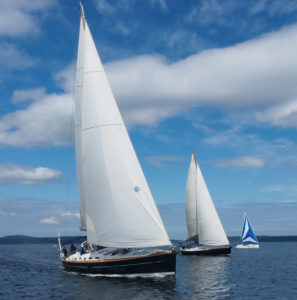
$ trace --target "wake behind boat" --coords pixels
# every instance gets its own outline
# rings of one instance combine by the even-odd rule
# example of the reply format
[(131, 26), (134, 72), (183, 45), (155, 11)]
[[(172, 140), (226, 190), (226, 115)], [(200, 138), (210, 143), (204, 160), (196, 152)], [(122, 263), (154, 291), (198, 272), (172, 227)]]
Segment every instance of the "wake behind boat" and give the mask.
[(240, 244), (235, 245), (236, 248), (241, 249), (258, 249), (259, 247), (259, 243), (253, 231), (247, 216), (247, 215), (246, 211), (244, 214), (244, 218), (242, 234), (241, 237)]
[(206, 185), (194, 153), (193, 151), (189, 169), (186, 187), (186, 214), (189, 238), (187, 242), (180, 247), (182, 254), (187, 255), (230, 255), (232, 247), (229, 242), (222, 225), (212, 200)]
[[(106, 76), (84, 14), (83, 7), (80, 2), (81, 13), (76, 73), (75, 96), (75, 142), (77, 173), (80, 203), (80, 209), (81, 229), (87, 231), (87, 249), (83, 251), (74, 251), (68, 256), (60, 245), (62, 263), (66, 270), (84, 273), (99, 274), (143, 274), (151, 273), (174, 274), (176, 260), (175, 253), (163, 224), (131, 142)], [(169, 250), (162, 250), (165, 246)]]

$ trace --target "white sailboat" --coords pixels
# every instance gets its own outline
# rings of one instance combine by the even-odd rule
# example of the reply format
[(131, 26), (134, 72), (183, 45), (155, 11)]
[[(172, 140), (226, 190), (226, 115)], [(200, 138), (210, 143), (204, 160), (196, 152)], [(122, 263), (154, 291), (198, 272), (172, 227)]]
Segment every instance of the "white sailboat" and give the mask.
[(246, 212), (244, 212), (244, 219), (242, 233), (240, 241), (240, 244), (235, 245), (236, 248), (241, 249), (258, 249), (259, 247), (259, 243), (253, 231), (248, 218)]
[[(81, 229), (87, 231), (87, 241), (84, 245), (86, 253), (76, 252), (68, 256), (61, 252), (62, 262), (66, 270), (85, 273), (108, 274), (133, 274), (154, 273), (175, 274), (175, 252), (171, 249), (171, 244), (131, 142), (106, 76), (86, 20), (82, 4), (80, 2), (80, 24), (77, 63), (76, 69), (75, 104), (75, 141), (77, 172), (79, 192)], [(167, 246), (168, 250), (154, 249), (154, 247)]]
[(194, 153), (193, 151), (191, 159), (186, 187), (186, 214), (189, 238), (188, 241), (195, 241), (198, 243), (193, 247), (184, 245), (181, 249), (181, 253), (187, 255), (202, 255), (209, 254), (207, 255), (231, 254), (231, 246), (226, 235), (216, 210), (206, 185)]

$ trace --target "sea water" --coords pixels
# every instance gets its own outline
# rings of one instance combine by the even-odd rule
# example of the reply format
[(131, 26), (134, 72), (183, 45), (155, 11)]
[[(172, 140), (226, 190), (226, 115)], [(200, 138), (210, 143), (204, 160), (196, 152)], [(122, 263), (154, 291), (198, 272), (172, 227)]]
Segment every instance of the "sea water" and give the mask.
[(116, 278), (81, 275), (74, 273), (68, 273), (63, 270), (59, 257), (59, 250), (57, 245), (0, 245), (0, 299), (93, 299), (216, 299), (297, 299), (297, 242), (282, 243), (262, 242), (259, 250), (240, 250), (233, 247), (231, 257), (223, 256), (212, 257), (208, 256), (177, 256), (177, 265), (176, 276), (163, 277), (159, 276), (144, 278), (114, 277)]

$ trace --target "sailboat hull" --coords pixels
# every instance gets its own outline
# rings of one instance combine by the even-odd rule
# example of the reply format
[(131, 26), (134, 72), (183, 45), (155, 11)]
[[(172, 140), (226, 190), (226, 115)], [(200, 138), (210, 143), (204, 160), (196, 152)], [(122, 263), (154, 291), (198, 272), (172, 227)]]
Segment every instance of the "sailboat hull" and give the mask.
[(232, 246), (230, 245), (226, 246), (218, 246), (214, 247), (208, 246), (200, 246), (189, 248), (183, 248), (181, 249), (181, 253), (184, 255), (230, 255)]
[(259, 244), (239, 244), (235, 245), (235, 248), (240, 249), (259, 249)]
[(149, 274), (154, 273), (163, 273), (167, 275), (174, 275), (176, 270), (176, 254), (173, 252), (166, 253), (155, 254), (147, 256), (131, 257), (113, 259), (108, 259), (100, 261), (99, 260), (81, 261), (63, 260), (62, 262), (65, 269), (67, 271), (82, 273), (86, 274), (117, 275)]

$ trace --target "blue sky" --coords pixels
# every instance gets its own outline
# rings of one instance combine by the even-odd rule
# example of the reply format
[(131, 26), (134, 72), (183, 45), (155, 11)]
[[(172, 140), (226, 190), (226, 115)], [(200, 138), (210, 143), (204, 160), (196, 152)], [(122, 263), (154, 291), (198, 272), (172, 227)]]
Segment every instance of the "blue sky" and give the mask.
[[(100, 55), (136, 151), (168, 232), (172, 238), (186, 238), (184, 203), (185, 186), (191, 151), (195, 150), (203, 175), (228, 235), (240, 235), (243, 213), (246, 209), (257, 234), (297, 234), (297, 55), (297, 5), (295, 1), (285, 0), (258, 1), (214, 0), (205, 1), (157, 0), (140, 1), (134, 0), (89, 0), (84, 2), (86, 16)], [(74, 67), (76, 58), (79, 20), (78, 1), (41, 0), (31, 1), (12, 0), (0, 2), (0, 236), (11, 234), (24, 234), (42, 236), (54, 236), (58, 227), (63, 234), (77, 234), (79, 225), (72, 124)]]

